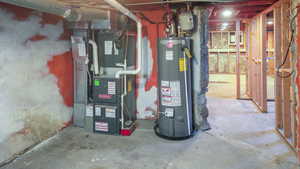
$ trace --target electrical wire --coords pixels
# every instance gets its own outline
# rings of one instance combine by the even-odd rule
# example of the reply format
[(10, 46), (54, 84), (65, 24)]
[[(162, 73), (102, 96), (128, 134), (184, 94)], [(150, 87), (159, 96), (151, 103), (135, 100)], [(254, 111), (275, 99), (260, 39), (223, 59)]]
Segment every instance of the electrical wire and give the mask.
[(292, 43), (294, 39), (294, 30), (292, 30), (292, 33), (291, 38), (289, 42), (289, 43), (285, 56), (284, 60), (281, 65), (278, 66), (277, 71), (278, 69), (277, 76), (279, 76), (281, 78), (288, 78), (292, 76), (290, 75), (292, 75), (294, 71), (291, 72), (287, 75), (281, 75), (279, 71), (285, 64), (287, 62), (290, 49)]
[(143, 19), (147, 21), (151, 24), (163, 24), (167, 22), (156, 22), (152, 20), (147, 17), (142, 13), (135, 13), (141, 16), (142, 18)]
[(292, 31), (291, 33), (291, 37), (289, 42), (288, 47), (286, 51), (284, 60), (283, 61), (277, 68), (277, 76), (281, 78), (287, 78), (291, 77), (294, 73), (294, 71), (292, 71), (287, 75), (281, 75), (279, 71), (285, 64), (287, 62), (291, 46), (294, 41), (295, 31), (294, 27), (293, 29), (293, 24), (295, 20), (299, 13), (298, 10), (295, 15), (292, 18), (290, 23), (290, 27)]

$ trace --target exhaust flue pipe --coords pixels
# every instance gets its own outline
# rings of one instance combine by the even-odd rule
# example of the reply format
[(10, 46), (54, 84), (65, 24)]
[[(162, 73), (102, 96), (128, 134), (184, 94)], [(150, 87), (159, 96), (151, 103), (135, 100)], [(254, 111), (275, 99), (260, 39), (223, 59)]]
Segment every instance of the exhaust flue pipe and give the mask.
[(136, 69), (132, 70), (122, 70), (117, 72), (116, 74), (116, 78), (120, 78), (121, 75), (135, 75), (139, 73), (141, 69), (142, 59), (142, 24), (139, 18), (130, 11), (130, 10), (126, 8), (116, 0), (103, 0), (107, 3), (119, 11), (133, 20), (137, 23), (137, 65)]
[(94, 69), (95, 75), (99, 75), (99, 66), (98, 62), (99, 64), (98, 59), (98, 48), (96, 42), (92, 40), (89, 40), (88, 42), (91, 46), (92, 44), (93, 55), (93, 59)]

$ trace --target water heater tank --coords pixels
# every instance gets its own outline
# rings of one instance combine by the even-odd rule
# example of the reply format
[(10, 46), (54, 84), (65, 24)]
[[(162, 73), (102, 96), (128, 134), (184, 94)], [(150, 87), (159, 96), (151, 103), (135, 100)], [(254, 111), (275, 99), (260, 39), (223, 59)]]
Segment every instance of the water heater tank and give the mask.
[(156, 133), (162, 136), (170, 138), (183, 138), (191, 136), (193, 131), (192, 112), (191, 70), (191, 59), (184, 53), (185, 49), (190, 47), (191, 40), (186, 38), (180, 38), (170, 37), (168, 38), (159, 39), (158, 44), (158, 78), (159, 80), (158, 85), (159, 107), (159, 117), (157, 121), (156, 129)]

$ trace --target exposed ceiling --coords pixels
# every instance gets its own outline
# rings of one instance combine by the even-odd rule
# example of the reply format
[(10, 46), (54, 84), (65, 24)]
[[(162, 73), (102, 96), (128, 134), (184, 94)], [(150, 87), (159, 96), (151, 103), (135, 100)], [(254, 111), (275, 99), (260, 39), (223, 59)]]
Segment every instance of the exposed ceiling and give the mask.
[[(0, 0), (1, 1), (3, 2), (17, 4), (17, 3), (22, 4), (27, 4), (25, 3), (32, 4), (41, 4), (59, 6), (63, 8), (68, 8), (72, 7), (77, 8), (87, 8), (102, 9), (109, 8), (109, 4), (108, 6), (103, 0)], [(210, 3), (215, 2), (213, 3), (220, 2), (229, 2), (246, 1), (244, 0), (117, 0), (121, 3), (129, 8), (132, 8), (137, 7), (141, 9), (144, 9), (151, 6), (156, 6), (161, 7), (161, 4), (166, 4), (166, 3), (170, 4), (189, 3), (205, 3), (209, 2)]]
[[(164, 8), (163, 4), (169, 3), (172, 7), (180, 7), (180, 5), (184, 5), (187, 3), (194, 5), (205, 6), (211, 10), (210, 17), (209, 25), (211, 29), (215, 30), (219, 30), (224, 22), (228, 22), (228, 28), (234, 27), (234, 20), (239, 19), (244, 19), (251, 18), (271, 5), (278, 0), (119, 0), (122, 4), (126, 6), (132, 10), (146, 10), (159, 9)], [(0, 0), (0, 1), (16, 5), (34, 9), (63, 16), (66, 10), (71, 9), (77, 10), (84, 14), (97, 16), (99, 14), (98, 18), (103, 15), (105, 10), (110, 9), (110, 6), (106, 4), (103, 0)], [(233, 11), (232, 17), (228, 19), (222, 17), (222, 11), (225, 9), (229, 9)]]
[[(67, 10), (72, 9), (72, 11), (76, 11), (81, 14), (86, 16), (89, 15), (96, 16), (101, 17), (104, 11), (111, 8), (110, 6), (106, 4), (103, 0), (0, 0), (0, 2), (4, 2), (10, 4), (45, 12), (63, 16)], [(197, 3), (218, 2), (231, 2), (237, 0), (120, 0), (118, 1), (132, 10), (144, 10), (161, 9), (163, 4), (169, 3), (174, 5), (175, 4)]]
[[(235, 21), (238, 19), (242, 20), (249, 19), (253, 17), (261, 12), (276, 2), (278, 0), (249, 0), (247, 1), (239, 2), (219, 3), (214, 5), (211, 9), (210, 19), (209, 22), (209, 26), (211, 30), (221, 30), (223, 22), (224, 23), (228, 23), (227, 29), (230, 30), (235, 30)], [(222, 17), (222, 13), (225, 9), (229, 9), (229, 10), (233, 11), (233, 13), (231, 17), (227, 18), (223, 16)]]

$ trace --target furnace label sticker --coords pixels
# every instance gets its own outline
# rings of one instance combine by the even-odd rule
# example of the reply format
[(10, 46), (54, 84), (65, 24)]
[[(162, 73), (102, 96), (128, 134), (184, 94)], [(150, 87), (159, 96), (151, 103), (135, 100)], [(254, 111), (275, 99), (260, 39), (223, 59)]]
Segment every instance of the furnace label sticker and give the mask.
[(78, 52), (79, 56), (81, 56), (85, 57), (86, 55), (86, 48), (85, 44), (81, 43), (79, 43), (78, 46)]
[(87, 107), (86, 105), (86, 117), (93, 117), (93, 106), (92, 105), (88, 105)]
[(112, 95), (108, 94), (100, 94), (99, 93), (98, 98), (103, 99), (111, 99), (112, 97)]
[(176, 107), (181, 106), (181, 100), (180, 85), (180, 81), (169, 81), (168, 83), (161, 81), (161, 104), (164, 106)]
[(108, 123), (102, 122), (95, 122), (95, 130), (97, 131), (101, 131), (108, 132)]
[(114, 82), (108, 82), (108, 95), (115, 95), (116, 93), (116, 83)]
[(101, 107), (99, 106), (95, 106), (95, 116), (101, 116)]
[(107, 55), (112, 55), (113, 46), (113, 42), (111, 41), (104, 41), (104, 54)]
[(166, 60), (171, 61), (175, 58), (174, 57), (173, 51), (168, 51), (167, 49), (166, 54)]
[(106, 108), (105, 113), (105, 117), (110, 118), (116, 118), (116, 110), (111, 108)]

